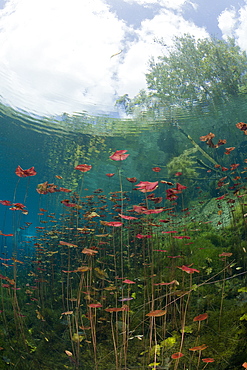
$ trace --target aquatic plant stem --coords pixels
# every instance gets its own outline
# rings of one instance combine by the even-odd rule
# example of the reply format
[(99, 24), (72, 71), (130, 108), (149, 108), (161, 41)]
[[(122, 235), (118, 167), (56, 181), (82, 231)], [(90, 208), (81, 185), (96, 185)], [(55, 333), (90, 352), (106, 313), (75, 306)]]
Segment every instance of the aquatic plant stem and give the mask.
[(89, 317), (91, 329), (91, 334), (93, 346), (94, 354), (94, 360), (95, 370), (99, 369), (98, 368), (97, 359), (97, 350), (96, 333), (96, 312), (97, 308), (94, 308), (94, 312), (93, 314), (92, 309), (90, 306), (89, 308)]
[(15, 203), (17, 189), (20, 181), (20, 176), (17, 181), (16, 186), (14, 192), (13, 199), (13, 203)]
[[(179, 352), (183, 352), (182, 351), (184, 340), (185, 332), (184, 327), (185, 329), (186, 317), (188, 308), (190, 297), (192, 291), (191, 286), (192, 288), (192, 274), (190, 274), (190, 287), (187, 298), (183, 315), (181, 329), (181, 338)], [(174, 370), (177, 370), (179, 363), (180, 358), (179, 357), (176, 361), (174, 368)]]
[(218, 327), (220, 331), (221, 322), (221, 320), (223, 309), (223, 304), (225, 292), (226, 270), (226, 257), (224, 257), (224, 262), (223, 277), (221, 293), (220, 311), (219, 314), (219, 325)]
[(201, 352), (203, 351), (199, 350), (198, 359), (197, 364), (197, 368), (195, 369), (199, 370), (200, 364)]
[(116, 370), (119, 368), (118, 354), (116, 340), (114, 331), (113, 318), (113, 312), (109, 313), (111, 314), (111, 327), (112, 337), (114, 349), (115, 359), (116, 366)]
[[(127, 369), (127, 358), (128, 340), (128, 332), (127, 315), (127, 311), (124, 310), (122, 313), (123, 331), (123, 343), (124, 361), (124, 369)], [(128, 295), (129, 297), (129, 294)]]
[[(118, 174), (120, 186), (121, 202), (121, 214), (123, 214), (123, 194), (122, 177), (121, 175), (122, 171), (122, 164), (120, 160), (120, 166), (118, 168)], [(124, 272), (123, 255), (123, 233), (121, 228), (120, 237), (120, 247), (121, 265), (121, 276), (124, 277)]]

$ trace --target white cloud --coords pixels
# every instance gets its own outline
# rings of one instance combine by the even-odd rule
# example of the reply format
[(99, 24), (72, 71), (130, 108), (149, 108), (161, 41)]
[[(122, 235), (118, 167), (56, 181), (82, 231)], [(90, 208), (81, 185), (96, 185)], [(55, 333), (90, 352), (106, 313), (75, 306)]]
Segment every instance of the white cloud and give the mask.
[(239, 45), (243, 50), (247, 51), (247, 36), (246, 38), (247, 32), (247, 5), (246, 5), (239, 10), (239, 16), (237, 25), (235, 31), (235, 36), (237, 39)]
[[(145, 74), (148, 69), (148, 62), (152, 55), (155, 58), (166, 53), (168, 47), (172, 46), (174, 35), (181, 36), (185, 33), (189, 33), (193, 35), (197, 38), (203, 38), (209, 36), (205, 29), (197, 27), (194, 23), (185, 20), (181, 15), (177, 15), (169, 10), (163, 10), (151, 20), (147, 19), (142, 22), (140, 30), (136, 31), (139, 39), (129, 45), (129, 49), (123, 64), (119, 67), (119, 77), (122, 82), (119, 88), (120, 95), (128, 92), (131, 97), (137, 94), (140, 89), (145, 87)], [(159, 39), (163, 38), (166, 45), (164, 48), (154, 40), (155, 38)]]
[(226, 39), (228, 38), (226, 37), (232, 37), (237, 20), (237, 18), (236, 20), (237, 14), (235, 8), (230, 8), (232, 9), (226, 9), (219, 15), (218, 20), (218, 26), (222, 32), (223, 38)]
[(66, 0), (44, 0), (40, 1), (26, 0), (10, 0), (0, 18), (2, 26), (0, 34), (0, 68), (1, 78), (0, 95), (11, 104), (31, 110), (50, 112), (72, 111), (95, 104), (100, 104), (106, 108), (112, 105), (115, 91), (115, 82), (113, 76), (116, 69), (116, 65), (110, 56), (120, 50), (126, 30), (124, 22), (119, 20), (102, 1), (97, 0), (85, 2), (80, 0), (74, 0), (70, 2)]
[[(145, 87), (145, 74), (150, 56), (156, 57), (162, 53), (161, 46), (153, 39), (163, 37), (167, 45), (171, 45), (173, 36), (189, 33), (199, 37), (207, 37), (206, 31), (185, 20), (181, 14), (176, 14), (171, 10), (163, 10), (152, 19), (145, 19), (138, 30), (129, 27), (110, 10), (103, 0), (70, 0), (8, 0), (4, 9), (0, 11), (0, 75), (1, 79), (0, 94), (3, 102), (17, 108), (42, 115), (70, 113), (86, 110), (92, 113), (99, 111), (112, 111), (116, 96), (128, 93), (133, 97), (140, 89)], [(185, 3), (185, 0), (171, 0), (176, 4)], [(161, 0), (168, 5), (170, 0)], [(110, 58), (114, 54), (122, 51), (120, 54)]]
[[(247, 32), (247, 5), (244, 5), (237, 11), (233, 8), (229, 9), (225, 9), (221, 14), (218, 19), (218, 24), (222, 32), (224, 40), (229, 36), (235, 38), (237, 43), (243, 50), (247, 51), (247, 36), (246, 38)], [(247, 4), (247, 0), (245, 0), (246, 4)]]
[(193, 6), (194, 7), (196, 7), (196, 4), (189, 0), (124, 0), (125, 2), (132, 3), (137, 3), (137, 4), (146, 6), (151, 5), (157, 4), (163, 7), (177, 10), (182, 8), (185, 4), (189, 4)]

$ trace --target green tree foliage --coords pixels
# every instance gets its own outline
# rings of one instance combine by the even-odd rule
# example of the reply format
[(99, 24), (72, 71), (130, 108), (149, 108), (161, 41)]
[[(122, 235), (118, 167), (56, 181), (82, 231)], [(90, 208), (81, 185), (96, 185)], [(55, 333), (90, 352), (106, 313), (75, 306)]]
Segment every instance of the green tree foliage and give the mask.
[(168, 56), (160, 56), (157, 63), (152, 57), (149, 64), (150, 71), (146, 75), (148, 92), (141, 90), (139, 94), (132, 100), (126, 95), (118, 100), (117, 104), (124, 104), (127, 113), (132, 113), (138, 106), (143, 108), (161, 111), (169, 106), (174, 105), (182, 107), (190, 107), (194, 105), (198, 102), (215, 102), (221, 99), (226, 100), (230, 97), (238, 95), (246, 90), (247, 82), (247, 58), (246, 53), (239, 48), (235, 43), (234, 39), (229, 39), (225, 41), (214, 38), (208, 38), (196, 40), (192, 35), (185, 35), (184, 36), (175, 38), (173, 47), (169, 52)]

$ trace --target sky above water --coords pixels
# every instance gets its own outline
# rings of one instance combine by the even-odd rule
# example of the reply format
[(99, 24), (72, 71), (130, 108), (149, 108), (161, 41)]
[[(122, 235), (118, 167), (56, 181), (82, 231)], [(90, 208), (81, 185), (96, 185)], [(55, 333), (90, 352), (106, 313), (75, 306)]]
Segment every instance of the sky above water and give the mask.
[[(101, 112), (113, 112), (116, 99), (125, 93), (132, 97), (145, 87), (145, 75), (148, 71), (148, 63), (152, 55), (156, 59), (161, 55), (167, 54), (168, 50), (172, 48), (174, 36), (181, 36), (186, 33), (201, 39), (210, 35), (220, 38), (234, 37), (241, 48), (247, 51), (247, 0), (97, 0), (85, 1), (76, 0), (0, 0), (0, 101), (5, 104), (28, 112), (47, 116), (86, 111), (93, 114)], [(159, 43), (162, 38), (165, 47)]]

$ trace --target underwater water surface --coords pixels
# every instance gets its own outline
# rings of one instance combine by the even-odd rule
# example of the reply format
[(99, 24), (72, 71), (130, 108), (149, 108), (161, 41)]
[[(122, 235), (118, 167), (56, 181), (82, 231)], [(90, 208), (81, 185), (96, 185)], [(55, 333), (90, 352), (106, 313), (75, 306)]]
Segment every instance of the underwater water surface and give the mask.
[(246, 336), (247, 332), (246, 234), (247, 206), (246, 192), (247, 160), (245, 126), (247, 107), (243, 98), (235, 98), (212, 108), (200, 106), (185, 114), (180, 114), (175, 110), (157, 120), (123, 120), (106, 117), (93, 118), (88, 116), (62, 117), (68, 124), (33, 117), (5, 109), (1, 109), (1, 147), (0, 228), (1, 234), (0, 367), (22, 369), (93, 369), (241, 369), (247, 360)]

